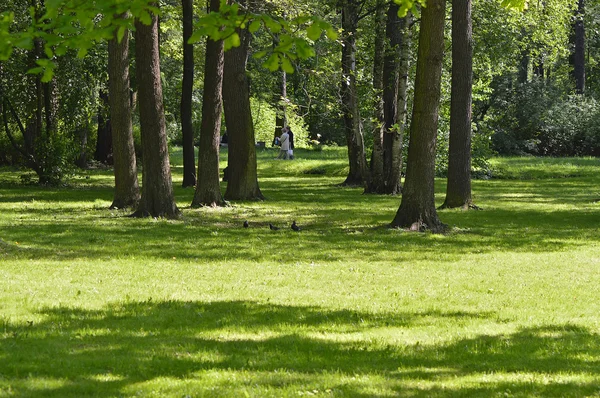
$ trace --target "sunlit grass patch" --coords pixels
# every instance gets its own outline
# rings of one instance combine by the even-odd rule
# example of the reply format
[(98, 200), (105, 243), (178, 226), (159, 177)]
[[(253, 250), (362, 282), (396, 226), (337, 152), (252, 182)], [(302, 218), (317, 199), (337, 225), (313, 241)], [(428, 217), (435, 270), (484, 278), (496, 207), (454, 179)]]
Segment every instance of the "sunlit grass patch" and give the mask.
[[(511, 179), (473, 180), (473, 198), (482, 211), (442, 210), (438, 216), (451, 227), (445, 236), (387, 229), (400, 203), (400, 197), (364, 195), (361, 188), (340, 188), (348, 167), (343, 148), (327, 148), (322, 151), (296, 150), (296, 161), (274, 160), (276, 150), (258, 151), (259, 184), (266, 202), (232, 202), (230, 207), (190, 209), (194, 189), (180, 187), (181, 173), (178, 151), (172, 159), (175, 195), (183, 216), (178, 220), (131, 219), (127, 210), (110, 211), (112, 177), (107, 170), (88, 170), (65, 187), (49, 188), (22, 185), (11, 169), (0, 170), (0, 396), (173, 396), (273, 397), (324, 396), (592, 396), (600, 394), (600, 306), (596, 291), (600, 283), (599, 184), (600, 169), (596, 159), (494, 159)], [(443, 202), (446, 180), (437, 179), (436, 203)], [(289, 228), (294, 219), (303, 229), (298, 233)], [(269, 223), (282, 229), (270, 231)]]

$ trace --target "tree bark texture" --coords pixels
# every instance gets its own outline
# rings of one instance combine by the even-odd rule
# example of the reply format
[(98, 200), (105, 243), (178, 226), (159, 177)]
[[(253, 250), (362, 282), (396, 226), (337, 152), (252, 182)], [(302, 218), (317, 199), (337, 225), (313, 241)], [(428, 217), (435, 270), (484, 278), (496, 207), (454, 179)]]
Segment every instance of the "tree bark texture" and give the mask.
[(223, 90), (223, 101), (228, 137), (228, 167), (229, 177), (225, 196), (225, 200), (260, 200), (264, 198), (259, 188), (257, 176), (257, 165), (255, 141), (255, 135), (250, 105), (249, 83), (246, 73), (246, 69), (249, 46), (251, 36), (247, 30), (237, 30), (241, 40), (241, 46), (228, 50), (225, 54), (225, 60)]
[(183, 144), (183, 187), (192, 187), (196, 185), (195, 161), (194, 138), (192, 118), (192, 102), (194, 71), (194, 62), (193, 45), (188, 43), (188, 39), (191, 37), (193, 28), (193, 0), (182, 0), (183, 28), (183, 66), (182, 89), (180, 108), (182, 132)]
[(438, 121), (444, 42), (445, 6), (445, 0), (429, 0), (422, 12), (418, 51), (414, 101), (407, 164), (407, 173), (400, 206), (394, 219), (391, 224), (392, 227), (410, 228), (412, 230), (430, 230), (434, 232), (442, 232), (445, 227), (438, 218), (435, 203), (434, 179), (435, 175), (435, 155)]
[(473, 46), (471, 10), (471, 0), (453, 0), (452, 7), (452, 68), (451, 91), (450, 127), (447, 186), (446, 197), (442, 208), (460, 208), (467, 209), (472, 205), (471, 184), (471, 158), (472, 114)]
[(384, 0), (378, 0), (376, 5), (375, 22), (375, 41), (374, 45), (373, 78), (374, 112), (374, 118), (375, 124), (373, 128), (373, 149), (371, 158), (369, 178), (365, 193), (385, 193), (384, 167), (383, 150), (383, 139), (385, 132), (385, 119), (383, 89), (383, 75), (385, 55), (386, 27), (386, 12)]
[(110, 106), (110, 116), (112, 123), (113, 157), (114, 164), (115, 186), (113, 201), (110, 208), (121, 208), (134, 207), (139, 203), (140, 193), (137, 172), (137, 164), (134, 144), (130, 96), (129, 51), (129, 31), (125, 33), (120, 43), (115, 39), (109, 40), (108, 47), (109, 100)]
[[(225, 204), (220, 189), (219, 158), (222, 104), (223, 71), (224, 67), (224, 47), (222, 39), (216, 42), (207, 38), (205, 61), (204, 85), (202, 115), (198, 161), (198, 179), (193, 200), (192, 207), (207, 206), (220, 206)], [(220, 0), (210, 0), (210, 11), (219, 11)]]
[(385, 130), (383, 140), (383, 158), (385, 193), (395, 195), (401, 193), (401, 181), (403, 138), (406, 123), (407, 111), (407, 96), (410, 48), (409, 41), (409, 23), (410, 14), (403, 18), (398, 17), (398, 5), (391, 3), (387, 12), (386, 35), (387, 42), (385, 53), (383, 76), (383, 91)]
[(145, 25), (138, 20), (135, 22), (136, 30), (135, 36), (136, 70), (137, 83), (139, 88), (139, 106), (141, 130), (143, 166), (142, 196), (138, 209), (133, 215), (138, 216), (146, 216), (174, 218), (179, 215), (179, 211), (175, 203), (173, 193), (166, 132), (162, 90), (160, 75), (160, 65), (158, 41), (158, 19), (156, 15), (152, 15), (152, 21), (151, 25)]
[(342, 185), (355, 186), (364, 186), (367, 180), (367, 167), (362, 126), (359, 110), (356, 83), (356, 38), (360, 5), (358, 0), (343, 0), (342, 6), (342, 44), (342, 82), (341, 86), (342, 108), (344, 115), (344, 127), (348, 149), (349, 165), (349, 173)]

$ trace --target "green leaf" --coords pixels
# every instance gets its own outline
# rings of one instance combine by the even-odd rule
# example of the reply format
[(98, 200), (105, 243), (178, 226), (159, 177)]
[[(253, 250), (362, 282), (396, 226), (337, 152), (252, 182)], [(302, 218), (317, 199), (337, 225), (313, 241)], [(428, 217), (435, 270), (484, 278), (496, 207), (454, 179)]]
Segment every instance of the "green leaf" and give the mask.
[(327, 28), (326, 33), (327, 37), (331, 40), (335, 40), (334, 41), (338, 39), (338, 32), (332, 27), (328, 29)]
[(312, 23), (307, 29), (307, 34), (308, 38), (314, 41), (318, 40), (320, 38), (321, 34), (321, 30), (319, 26), (315, 23)]
[(281, 66), (282, 70), (289, 74), (293, 74), (295, 70), (290, 60), (286, 57), (284, 57), (281, 61)]
[(275, 54), (271, 54), (271, 55), (263, 64), (263, 66), (273, 72), (277, 71), (279, 68), (279, 55)]
[(248, 29), (250, 33), (254, 33), (259, 30), (261, 25), (261, 21), (259, 20), (253, 20), (249, 26), (249, 29)]
[(257, 59), (262, 58), (266, 56), (268, 52), (265, 50), (261, 50), (263, 51), (259, 51), (253, 54), (253, 58)]
[(88, 51), (88, 49), (83, 47), (79, 49), (77, 55), (78, 58), (83, 58), (87, 55)]
[(263, 19), (267, 28), (273, 33), (278, 34), (281, 30), (281, 24), (272, 18), (268, 16), (264, 16)]
[(43, 75), (41, 79), (42, 82), (47, 83), (51, 81), (54, 73), (52, 68), (47, 68), (49, 69), (45, 69)]
[(233, 47), (239, 47), (241, 43), (239, 35), (236, 33), (234, 33), (228, 37), (224, 40), (224, 50), (226, 51), (232, 48)]
[(120, 26), (117, 32), (117, 40), (120, 44), (125, 34), (126, 30), (126, 26), (122, 25), (124, 26)]
[(315, 51), (314, 50), (306, 41), (302, 40), (298, 40), (296, 43), (296, 52), (299, 58), (302, 59), (307, 59), (315, 55)]
[(139, 15), (138, 18), (142, 23), (146, 25), (150, 25), (152, 23), (152, 19), (150, 15), (146, 10), (142, 10)]
[(201, 40), (203, 36), (203, 32), (200, 30), (194, 30), (191, 36), (188, 41), (188, 44), (192, 44), (197, 42)]
[(45, 47), (44, 45), (44, 52), (46, 56), (46, 57), (51, 59), (54, 55), (52, 48), (46, 45)]

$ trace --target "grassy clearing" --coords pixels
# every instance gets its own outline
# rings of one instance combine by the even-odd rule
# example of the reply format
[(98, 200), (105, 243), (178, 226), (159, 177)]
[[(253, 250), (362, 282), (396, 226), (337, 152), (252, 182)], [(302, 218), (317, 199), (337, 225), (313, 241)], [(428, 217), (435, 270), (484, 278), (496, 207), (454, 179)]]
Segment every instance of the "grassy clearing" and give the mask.
[[(386, 229), (399, 205), (399, 197), (362, 195), (361, 190), (335, 187), (345, 176), (346, 164), (341, 149), (327, 149), (322, 152), (296, 151), (297, 161), (276, 161), (273, 150), (259, 153), (259, 179), (267, 202), (234, 203), (226, 209), (189, 209), (193, 190), (179, 188), (181, 173), (179, 153), (172, 157), (177, 200), (185, 215), (179, 220), (128, 219), (125, 212), (107, 210), (112, 198), (110, 171), (88, 171), (76, 177), (70, 188), (52, 189), (19, 185), (18, 172), (0, 170), (0, 397), (25, 396), (79, 397), (84, 396), (260, 397), (337, 396), (368, 397), (409, 396), (596, 396), (600, 394), (600, 234), (600, 161), (593, 159), (495, 159), (507, 179), (473, 182), (474, 199), (484, 211), (441, 210), (440, 218), (454, 229), (447, 235), (418, 234)], [(439, 205), (444, 198), (445, 180), (436, 184)], [(304, 228), (299, 234), (288, 229), (293, 219)], [(282, 227), (281, 231), (269, 231), (268, 222)], [(250, 229), (241, 228), (243, 220), (250, 221)]]

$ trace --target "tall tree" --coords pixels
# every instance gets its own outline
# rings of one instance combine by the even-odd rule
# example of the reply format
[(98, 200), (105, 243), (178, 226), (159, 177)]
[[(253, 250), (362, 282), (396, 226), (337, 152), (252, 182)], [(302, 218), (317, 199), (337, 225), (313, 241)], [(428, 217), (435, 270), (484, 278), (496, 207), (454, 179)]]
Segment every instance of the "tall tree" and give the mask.
[(183, 144), (183, 187), (191, 187), (196, 185), (194, 139), (192, 117), (192, 102), (194, 71), (194, 62), (193, 45), (188, 42), (192, 35), (193, 25), (193, 0), (182, 0), (183, 40), (183, 67), (182, 90), (180, 106)]
[(373, 128), (373, 145), (368, 182), (365, 193), (385, 193), (383, 147), (383, 141), (386, 128), (385, 119), (383, 88), (384, 82), (383, 76), (385, 56), (386, 22), (386, 9), (384, 0), (377, 0), (375, 16), (375, 37), (374, 50), (373, 73), (374, 116), (375, 124)]
[(108, 42), (108, 59), (109, 93), (111, 128), (112, 132), (115, 188), (111, 209), (118, 208), (135, 207), (140, 199), (140, 195), (138, 182), (136, 157), (134, 145), (132, 122), (130, 94), (129, 55), (129, 33), (126, 29), (120, 42), (115, 38)]
[(444, 46), (445, 4), (445, 0), (429, 0), (422, 12), (419, 39), (414, 101), (407, 163), (407, 173), (400, 206), (390, 226), (394, 227), (409, 228), (416, 230), (428, 229), (434, 232), (442, 232), (446, 227), (439, 219), (435, 205), (434, 179), (435, 175), (435, 155), (440, 99), (441, 80)]
[(451, 91), (450, 126), (448, 163), (448, 173), (446, 197), (442, 208), (459, 208), (467, 209), (472, 206), (471, 183), (471, 137), (472, 133), (471, 122), (473, 67), (473, 40), (472, 33), (471, 0), (453, 0), (452, 7), (452, 68)]
[(174, 218), (180, 214), (175, 202), (173, 192), (168, 150), (162, 93), (160, 70), (158, 26), (158, 19), (155, 14), (151, 14), (151, 22), (149, 26), (136, 19), (135, 24), (136, 31), (135, 35), (136, 73), (139, 95), (139, 105), (142, 146), (143, 168), (142, 195), (138, 208), (133, 216), (146, 216)]
[[(251, 113), (250, 102), (250, 90), (246, 70), (251, 35), (247, 29), (238, 29), (237, 33), (240, 38), (240, 46), (227, 51), (225, 55), (223, 90), (223, 103), (228, 136), (228, 167), (229, 175), (225, 199), (230, 200), (260, 200), (264, 199), (258, 184), (254, 126)], [(241, 3), (248, 4), (243, 1)]]
[(386, 29), (387, 42), (383, 73), (384, 85), (383, 89), (385, 129), (383, 144), (384, 178), (385, 184), (385, 193), (395, 195), (401, 193), (401, 174), (403, 162), (403, 138), (407, 119), (408, 89), (408, 78), (410, 66), (410, 26), (412, 22), (412, 14), (408, 14), (401, 19), (398, 15), (398, 5), (392, 3), (388, 9)]
[[(222, 107), (222, 97), (224, 58), (224, 45), (223, 40), (214, 41), (208, 37), (206, 47), (203, 100), (198, 163), (198, 180), (193, 200), (192, 207), (207, 206), (219, 206), (225, 203), (221, 193), (219, 179), (219, 153)], [(221, 0), (210, 0), (210, 11), (218, 12)]]
[(342, 185), (357, 186), (362, 186), (366, 183), (368, 170), (366, 160), (362, 122), (360, 116), (356, 82), (357, 69), (356, 64), (356, 38), (360, 16), (359, 12), (361, 4), (359, 0), (341, 0), (342, 24), (342, 81), (341, 85), (342, 107), (344, 118), (344, 129), (348, 148), (349, 166), (349, 173)]
[(574, 17), (572, 38), (573, 44), (572, 56), (573, 74), (575, 81), (575, 86), (577, 94), (583, 94), (585, 91), (585, 30), (584, 22), (585, 8), (585, 0), (578, 0), (577, 6)]

